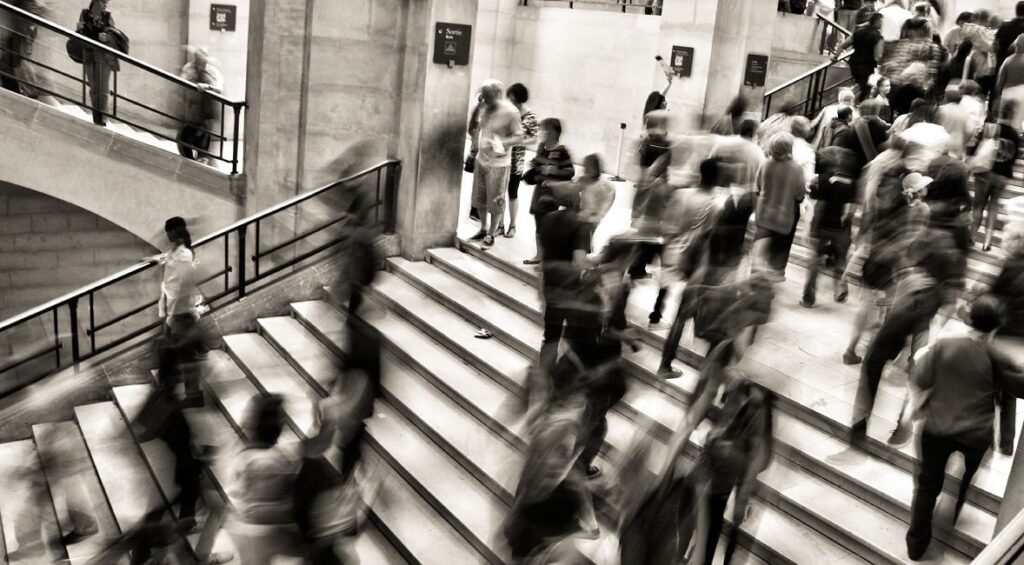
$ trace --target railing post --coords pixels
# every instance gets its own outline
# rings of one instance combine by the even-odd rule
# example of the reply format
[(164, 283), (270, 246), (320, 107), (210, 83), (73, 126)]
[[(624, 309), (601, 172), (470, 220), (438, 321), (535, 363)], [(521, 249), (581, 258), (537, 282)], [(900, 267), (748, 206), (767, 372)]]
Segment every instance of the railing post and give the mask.
[(240, 127), (240, 121), (241, 107), (238, 105), (233, 105), (234, 122), (233, 127), (233, 137), (232, 162), (232, 175), (238, 174), (239, 135)]
[(238, 228), (238, 293), (239, 299), (244, 298), (246, 291), (246, 231), (247, 226), (243, 225)]
[(117, 118), (118, 88), (118, 73), (115, 69), (113, 72), (113, 93), (112, 100), (112, 117)]
[(226, 139), (224, 134), (225, 130), (224, 117), (225, 119), (225, 110), (224, 112), (225, 103), (220, 101), (220, 129), (219, 150), (218, 154), (219, 158), (224, 159), (224, 147)]
[(69, 302), (70, 325), (72, 360), (76, 367), (80, 359), (79, 335), (78, 318), (78, 298), (72, 298)]
[(55, 308), (52, 310), (53, 316), (53, 330), (55, 343), (56, 369), (61, 368), (61, 343), (59, 329), (59, 313), (58, 315), (59, 308)]
[(258, 218), (255, 223), (254, 246), (254, 254), (252, 258), (254, 263), (254, 278), (258, 280), (260, 269), (260, 221)]
[(390, 165), (387, 180), (387, 185), (385, 190), (386, 212), (385, 233), (391, 234), (395, 232), (397, 225), (397, 195), (401, 172), (401, 163)]

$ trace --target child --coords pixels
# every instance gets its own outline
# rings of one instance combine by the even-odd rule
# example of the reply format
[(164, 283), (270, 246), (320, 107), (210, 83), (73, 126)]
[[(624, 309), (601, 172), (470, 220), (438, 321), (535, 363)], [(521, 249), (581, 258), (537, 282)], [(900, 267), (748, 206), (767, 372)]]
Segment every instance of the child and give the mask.
[(611, 207), (615, 197), (615, 191), (610, 182), (601, 178), (602, 170), (602, 164), (599, 154), (590, 154), (584, 160), (584, 174), (571, 182), (547, 181), (543, 182), (543, 188), (550, 189), (559, 201), (568, 203), (578, 210), (579, 220), (587, 234), (588, 243), (592, 238), (597, 226)]
[[(553, 196), (551, 190), (544, 187), (544, 180), (571, 180), (575, 172), (569, 152), (559, 141), (562, 131), (561, 122), (556, 118), (546, 118), (539, 123), (540, 139), (535, 157), (531, 162), (531, 167), (522, 178), (526, 183), (535, 185), (529, 212), (535, 216), (535, 224), (539, 226), (543, 217), (554, 209), (550, 199), (544, 196)], [(531, 265), (540, 264), (541, 250), (538, 229), (537, 252), (533, 258), (525, 260), (524, 264)]]

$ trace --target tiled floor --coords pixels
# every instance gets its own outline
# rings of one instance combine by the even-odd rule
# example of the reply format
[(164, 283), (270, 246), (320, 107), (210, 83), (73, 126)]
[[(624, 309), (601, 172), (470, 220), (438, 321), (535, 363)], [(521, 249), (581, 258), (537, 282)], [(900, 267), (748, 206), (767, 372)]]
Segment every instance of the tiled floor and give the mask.
[[(764, 327), (743, 363), (744, 367), (763, 376), (769, 373), (777, 374), (775, 390), (841, 423), (852, 422), (853, 404), (861, 367), (842, 365), (841, 356), (849, 340), (854, 317), (859, 306), (860, 289), (852, 288), (850, 298), (846, 304), (837, 304), (830, 299), (832, 279), (823, 275), (819, 280), (819, 303), (814, 309), (806, 309), (798, 305), (806, 272), (803, 268), (791, 264), (787, 269), (787, 280), (777, 286), (772, 321)], [(870, 436), (885, 439), (897, 418), (906, 390), (906, 373), (896, 363), (889, 366), (884, 374), (869, 430)], [(521, 210), (517, 223), (517, 235), (513, 240), (499, 237), (489, 252), (510, 264), (532, 269), (522, 265), (522, 260), (533, 255), (535, 249), (533, 217), (527, 213), (533, 187), (523, 184), (519, 193)], [(600, 249), (611, 236), (629, 228), (633, 186), (630, 182), (615, 183), (616, 201), (595, 234), (595, 249)], [(653, 304), (657, 290), (655, 281), (649, 279), (641, 282), (632, 294), (627, 314), (634, 323), (646, 325), (646, 316)], [(468, 220), (471, 174), (463, 176), (458, 236), (467, 237), (479, 230), (479, 223)], [(1013, 458), (992, 452), (984, 463), (991, 473), (989, 479), (1004, 485)], [(684, 336), (682, 345), (698, 353), (705, 353), (708, 346), (701, 340), (694, 340), (691, 328)], [(1001, 340), (999, 345), (1024, 363), (1024, 343)], [(932, 336), (963, 330), (963, 324), (953, 319), (944, 329), (933, 328)], [(667, 321), (671, 321), (678, 295), (677, 290), (665, 309)], [(1019, 405), (1017, 427), (1019, 435), (1024, 416), (1024, 405)], [(858, 350), (863, 355), (869, 336), (865, 337)], [(915, 449), (912, 444), (902, 449), (910, 454)]]

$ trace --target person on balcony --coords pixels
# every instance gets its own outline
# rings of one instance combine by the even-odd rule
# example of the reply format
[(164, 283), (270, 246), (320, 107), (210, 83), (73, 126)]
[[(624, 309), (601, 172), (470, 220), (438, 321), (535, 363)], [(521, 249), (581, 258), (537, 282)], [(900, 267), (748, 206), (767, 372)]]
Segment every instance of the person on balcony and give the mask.
[(181, 77), (196, 85), (196, 90), (186, 92), (186, 109), (182, 127), (177, 138), (179, 153), (185, 157), (212, 165), (210, 154), (211, 138), (219, 113), (219, 103), (207, 93), (223, 93), (223, 76), (210, 58), (205, 48), (188, 47), (189, 61), (182, 69)]
[[(94, 123), (101, 126), (106, 126), (106, 115), (111, 73), (119, 70), (119, 64), (114, 56), (95, 48), (85, 47), (83, 51), (83, 64), (90, 93), (90, 100)], [(91, 0), (89, 7), (81, 12), (76, 31), (83, 36), (113, 48), (123, 51), (127, 50), (127, 38), (116, 28), (113, 17), (107, 9), (109, 0)]]

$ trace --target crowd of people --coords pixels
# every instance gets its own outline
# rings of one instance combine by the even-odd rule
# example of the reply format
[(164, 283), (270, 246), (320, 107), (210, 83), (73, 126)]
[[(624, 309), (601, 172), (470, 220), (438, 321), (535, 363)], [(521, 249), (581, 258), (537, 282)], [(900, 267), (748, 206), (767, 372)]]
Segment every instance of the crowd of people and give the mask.
[[(577, 562), (576, 538), (594, 535), (593, 496), (604, 495), (616, 504), (622, 562), (710, 562), (721, 529), (724, 500), (737, 488), (733, 525), (739, 525), (752, 482), (770, 457), (772, 395), (734, 370), (770, 316), (777, 285), (785, 281), (794, 239), (804, 237), (811, 249), (800, 306), (815, 308), (821, 270), (832, 273), (834, 302), (846, 303), (854, 276), (861, 282), (860, 302), (847, 347), (834, 353), (844, 364), (861, 366), (850, 439), (853, 448), (863, 448), (883, 371), (906, 351), (905, 403), (888, 443), (902, 446), (917, 432), (922, 452), (907, 540), (908, 557), (920, 560), (930, 544), (932, 514), (950, 454), (961, 451), (967, 461), (956, 508), (958, 514), (977, 465), (992, 446), (1004, 453), (1013, 452), (1015, 401), (1024, 391), (1022, 367), (992, 346), (994, 335), (1021, 336), (1020, 296), (1024, 295), (1024, 225), (1001, 216), (1002, 194), (1020, 150), (1022, 117), (1016, 86), (1017, 47), (1024, 47), (1024, 1), (1016, 19), (1001, 24), (990, 13), (961, 14), (958, 28), (940, 39), (933, 4), (921, 2), (907, 9), (899, 0), (888, 0), (881, 9), (861, 8), (858, 28), (843, 48), (855, 49), (849, 65), (856, 84), (810, 121), (795, 103), (759, 122), (746, 115), (747, 102), (737, 99), (709, 133), (680, 133), (662, 97), (649, 105), (638, 160), (642, 169), (632, 201), (632, 226), (595, 251), (591, 237), (617, 193), (600, 180), (599, 156), (587, 156), (585, 171), (575, 182), (570, 150), (561, 143), (562, 122), (552, 117), (540, 120), (535, 157), (528, 163), (522, 149), (502, 165), (526, 171), (512, 182), (535, 185), (531, 210), (537, 221), (537, 253), (544, 306), (543, 344), (530, 385), (531, 440), (528, 459), (504, 533), (515, 557), (522, 563)], [(638, 339), (624, 315), (630, 290), (653, 276), (659, 291), (648, 320), (650, 331), (668, 330), (658, 375), (669, 380), (680, 375), (673, 365), (686, 323), (709, 348), (695, 399), (667, 452), (652, 460), (649, 430), (616, 468), (611, 493), (594, 481), (604, 473), (595, 459), (606, 429), (605, 416), (625, 392), (622, 353)], [(469, 165), (475, 162), (472, 206), (502, 223), (506, 176), (485, 169), (495, 151), (532, 143), (524, 86), (516, 85), (507, 92), (518, 104), (503, 102), (500, 84), (490, 80), (482, 89)], [(969, 253), (991, 253), (998, 240), (1005, 255), (1000, 276), (992, 286), (967, 286)], [(713, 401), (724, 407), (711, 419), (714, 431), (694, 465), (680, 464), (680, 450)], [(664, 310), (672, 294), (679, 294), (677, 313), (665, 324)], [(474, 238), (487, 247), (495, 244), (487, 223)], [(958, 315), (969, 329), (959, 333), (945, 322)]]

